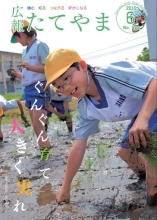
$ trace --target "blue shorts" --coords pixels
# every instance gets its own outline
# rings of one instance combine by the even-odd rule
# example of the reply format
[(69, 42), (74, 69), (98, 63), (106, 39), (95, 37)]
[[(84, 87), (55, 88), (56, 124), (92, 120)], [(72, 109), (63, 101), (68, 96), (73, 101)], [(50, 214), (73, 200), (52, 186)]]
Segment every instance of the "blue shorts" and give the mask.
[(25, 87), (23, 95), (22, 95), (25, 100), (25, 106), (30, 109), (32, 108), (32, 107), (37, 109), (37, 110), (41, 108), (42, 109), (46, 109), (47, 111), (49, 101), (50, 99), (50, 94), (46, 91), (44, 91), (44, 88), (46, 84), (46, 81), (41, 81), (40, 84), (37, 82)]
[[(150, 119), (148, 125), (149, 130), (151, 130), (156, 136), (157, 134), (157, 109), (156, 109)], [(137, 118), (133, 118), (128, 126), (126, 131), (124, 135), (120, 144), (120, 146), (123, 148), (127, 148), (125, 149), (129, 148), (128, 143), (125, 143), (125, 141), (128, 137), (129, 135), (129, 131), (134, 123), (136, 119)]]
[[(59, 101), (51, 100), (51, 102), (49, 103), (53, 108), (57, 108), (56, 109), (59, 113), (64, 114), (65, 112), (63, 103), (65, 102), (63, 101)], [(51, 117), (53, 113), (49, 111), (47, 111), (47, 117)], [(70, 112), (70, 109), (68, 109), (68, 112)]]

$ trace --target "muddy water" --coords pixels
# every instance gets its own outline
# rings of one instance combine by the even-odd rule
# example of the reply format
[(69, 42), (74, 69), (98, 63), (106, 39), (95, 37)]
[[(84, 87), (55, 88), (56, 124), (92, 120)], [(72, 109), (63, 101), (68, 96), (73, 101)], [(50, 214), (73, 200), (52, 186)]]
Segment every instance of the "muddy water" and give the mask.
[[(58, 205), (54, 199), (61, 186), (66, 165), (67, 157), (74, 139), (73, 135), (68, 134), (66, 126), (64, 122), (51, 123), (48, 134), (53, 147), (53, 151), (51, 157), (48, 161), (40, 161), (39, 151), (37, 145), (35, 136), (33, 135), (32, 128), (28, 128), (26, 132), (22, 134), (17, 131), (13, 134), (9, 136), (8, 134), (12, 128), (11, 125), (3, 125), (3, 131), (6, 143), (0, 145), (0, 220), (78, 220), (89, 220), (122, 219), (126, 220), (130, 219), (134, 220), (138, 219), (151, 220), (157, 220), (157, 207), (151, 208), (146, 206), (146, 191), (145, 181), (139, 180), (137, 177), (117, 155), (117, 148), (125, 128), (128, 122), (107, 124), (100, 123), (101, 132), (90, 137), (88, 143), (84, 159), (80, 168), (72, 183), (71, 192), (71, 202), (67, 204)], [(19, 148), (22, 141), (26, 144), (23, 148)]]
[(37, 202), (39, 206), (44, 205), (46, 205), (52, 202), (52, 201), (56, 201), (55, 200), (56, 195), (53, 193), (52, 192), (52, 187), (51, 183), (48, 183), (42, 187), (39, 192), (39, 194), (37, 198)]

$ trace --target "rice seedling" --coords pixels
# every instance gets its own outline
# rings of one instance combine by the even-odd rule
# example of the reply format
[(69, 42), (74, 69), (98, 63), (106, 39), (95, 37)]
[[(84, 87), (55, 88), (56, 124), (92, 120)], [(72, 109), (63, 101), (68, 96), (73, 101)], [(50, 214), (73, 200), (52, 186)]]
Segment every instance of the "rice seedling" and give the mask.
[(105, 156), (107, 151), (110, 146), (110, 144), (104, 143), (100, 143), (96, 145), (97, 151), (97, 156), (101, 158)]
[(35, 133), (32, 127), (28, 128), (27, 128), (24, 134), (24, 137), (27, 138), (31, 137), (33, 134), (33, 137)]
[(14, 150), (11, 152), (13, 155), (17, 155), (17, 150)]
[(76, 184), (71, 186), (70, 188), (70, 192), (73, 188), (76, 188), (80, 186), (81, 184), (86, 183), (90, 181), (91, 181), (92, 177), (92, 171), (89, 171), (87, 174), (82, 176), (83, 175), (78, 175), (77, 178), (77, 183)]
[(59, 136), (60, 130), (58, 128), (56, 131), (56, 135)]
[(147, 142), (147, 146), (144, 146), (141, 141), (140, 144), (140, 148), (139, 148), (136, 146), (131, 146), (130, 147), (129, 142), (128, 138), (125, 142), (127, 146), (128, 149), (131, 149), (131, 153), (134, 153), (135, 152), (143, 154), (147, 159), (150, 165), (154, 167), (156, 167), (157, 165), (157, 135), (155, 135), (151, 130), (150, 132), (150, 140), (147, 139), (146, 142)]
[(72, 118), (72, 114), (70, 112), (66, 112), (65, 115), (66, 119), (71, 119)]
[(152, 136), (149, 142), (147, 139), (147, 145), (145, 148), (141, 143), (141, 147), (138, 149), (136, 150), (138, 151), (142, 154), (144, 154), (148, 161), (151, 166), (156, 167), (157, 165), (157, 136), (153, 135)]
[(59, 122), (59, 119), (57, 115), (53, 114), (52, 117), (52, 121), (56, 123), (57, 122)]
[(93, 163), (93, 162), (90, 157), (89, 155), (86, 159), (85, 157), (85, 162), (86, 170), (90, 171), (88, 170), (90, 170)]

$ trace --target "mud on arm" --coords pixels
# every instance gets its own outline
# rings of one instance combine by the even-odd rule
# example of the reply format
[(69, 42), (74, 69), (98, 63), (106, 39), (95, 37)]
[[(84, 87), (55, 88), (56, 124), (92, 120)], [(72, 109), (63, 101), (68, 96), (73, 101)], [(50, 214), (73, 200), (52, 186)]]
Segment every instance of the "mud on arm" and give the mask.
[(129, 142), (131, 146), (135, 145), (139, 147), (140, 147), (140, 145), (139, 141), (141, 140), (143, 145), (145, 146), (147, 145), (146, 140), (146, 139), (150, 139), (150, 137), (148, 127), (148, 123), (151, 116), (157, 107), (157, 78), (152, 78), (152, 79), (149, 84), (146, 91), (146, 97), (143, 105), (141, 109), (135, 122), (129, 132)]

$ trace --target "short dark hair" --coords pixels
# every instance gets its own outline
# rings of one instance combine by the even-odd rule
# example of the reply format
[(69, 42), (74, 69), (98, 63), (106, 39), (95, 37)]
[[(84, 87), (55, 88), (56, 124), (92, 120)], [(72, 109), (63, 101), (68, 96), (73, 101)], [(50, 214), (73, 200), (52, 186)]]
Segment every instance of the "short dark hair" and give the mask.
[[(28, 31), (28, 26), (24, 27), (23, 26), (23, 31), (22, 32), (26, 34), (28, 38), (29, 37), (32, 38), (33, 36), (37, 37), (37, 33), (35, 29), (31, 27), (31, 29), (32, 30)], [(20, 36), (19, 32), (16, 32), (12, 35), (16, 36), (20, 37)]]
[[(95, 68), (88, 64), (87, 65), (87, 70), (92, 73), (96, 72), (95, 71)], [(74, 63), (69, 67), (74, 67), (78, 70), (80, 70), (79, 65), (79, 64), (80, 63), (76, 62)]]

